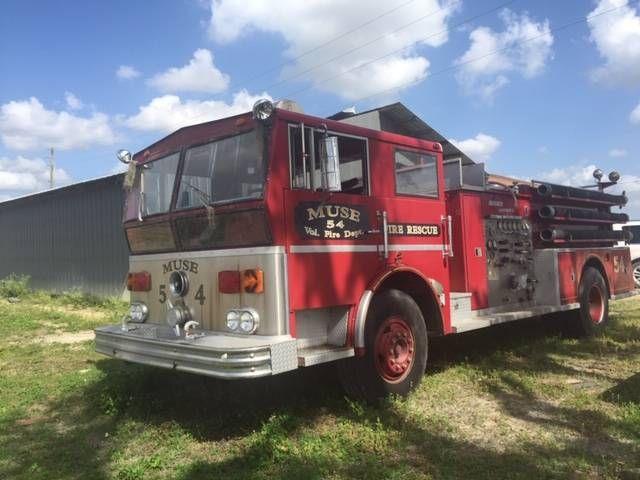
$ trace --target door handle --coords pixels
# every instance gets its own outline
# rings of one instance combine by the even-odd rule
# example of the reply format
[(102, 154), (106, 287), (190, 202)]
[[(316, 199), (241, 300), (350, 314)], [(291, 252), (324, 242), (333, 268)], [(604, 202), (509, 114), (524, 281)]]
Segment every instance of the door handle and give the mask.
[(452, 219), (451, 215), (441, 215), (441, 222), (445, 225), (446, 231), (446, 243), (443, 244), (443, 257), (454, 257), (452, 235)]
[(386, 209), (381, 212), (377, 212), (380, 217), (381, 215), (382, 221), (383, 245), (383, 258), (388, 260), (389, 254), (388, 229), (388, 219)]
[(382, 256), (386, 259), (388, 258), (389, 254), (388, 229), (388, 217), (386, 211), (377, 211), (376, 214), (378, 218), (380, 223), (381, 218), (382, 228), (376, 229), (370, 229), (366, 231), (366, 234), (377, 234), (382, 233), (383, 237), (383, 249)]

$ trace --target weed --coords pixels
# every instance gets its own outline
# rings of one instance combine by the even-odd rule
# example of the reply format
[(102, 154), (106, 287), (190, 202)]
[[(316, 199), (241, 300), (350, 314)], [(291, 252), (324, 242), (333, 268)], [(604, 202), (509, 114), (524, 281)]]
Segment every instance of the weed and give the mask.
[(9, 298), (19, 298), (24, 297), (30, 293), (29, 283), (30, 277), (23, 275), (11, 274), (4, 279), (0, 279), (0, 297)]

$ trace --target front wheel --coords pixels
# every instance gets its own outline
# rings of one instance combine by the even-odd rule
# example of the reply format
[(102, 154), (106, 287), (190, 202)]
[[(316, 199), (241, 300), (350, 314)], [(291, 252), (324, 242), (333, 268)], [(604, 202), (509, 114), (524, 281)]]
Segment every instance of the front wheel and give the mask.
[(417, 387), (425, 371), (427, 358), (427, 333), (424, 319), (416, 302), (409, 295), (394, 289), (381, 292), (373, 298), (367, 317), (365, 327), (365, 353), (363, 357), (347, 359), (338, 363), (338, 369), (341, 381), (347, 394), (355, 398), (373, 402), (392, 394), (404, 396)]
[(587, 267), (584, 272), (579, 287), (578, 301), (580, 305), (579, 310), (570, 313), (569, 324), (570, 333), (579, 337), (589, 336), (597, 333), (604, 329), (608, 322), (609, 317), (608, 292), (607, 286), (603, 277), (598, 269), (591, 267)]
[(636, 289), (640, 288), (640, 259), (639, 259), (632, 261), (632, 269), (633, 275), (634, 285)]

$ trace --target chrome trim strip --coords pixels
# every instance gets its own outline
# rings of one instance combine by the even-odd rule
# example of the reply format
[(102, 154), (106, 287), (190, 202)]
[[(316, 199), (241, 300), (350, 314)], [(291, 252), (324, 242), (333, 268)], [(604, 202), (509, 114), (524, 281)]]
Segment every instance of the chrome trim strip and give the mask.
[(499, 313), (494, 313), (482, 315), (475, 315), (475, 311), (471, 312), (470, 316), (469, 312), (461, 312), (458, 316), (452, 311), (451, 325), (455, 333), (459, 333), (484, 328), (503, 323), (529, 318), (535, 317), (551, 313), (566, 311), (576, 309), (580, 307), (579, 303), (571, 303), (558, 306), (550, 305), (531, 307), (530, 309), (518, 311), (507, 311)]
[[(339, 253), (343, 252), (360, 253), (377, 252), (383, 249), (385, 245), (378, 245), (293, 245), (289, 248), (291, 253)], [(444, 246), (440, 244), (389, 244), (389, 251), (441, 251)]]
[(167, 253), (131, 255), (130, 260), (166, 260), (175, 259), (176, 257), (197, 258), (225, 257), (232, 256), (262, 255), (265, 254), (282, 254), (286, 251), (283, 246), (268, 246), (264, 247), (255, 247), (215, 250), (193, 251), (179, 251)]
[(603, 251), (618, 250), (622, 250), (628, 248), (627, 246), (614, 246), (612, 247), (589, 247), (561, 248), (557, 248), (551, 249), (558, 253), (562, 253), (573, 252), (577, 250), (588, 251)]
[(284, 281), (284, 285), (282, 295), (284, 297), (284, 301), (285, 309), (284, 314), (285, 330), (286, 334), (290, 334), (290, 326), (291, 316), (289, 299), (290, 295), (289, 284), (288, 259), (288, 254), (284, 254), (283, 257)]
[(367, 312), (374, 292), (370, 290), (365, 290), (360, 300), (356, 314), (355, 325), (355, 348), (365, 348), (365, 340), (364, 335)]
[(436, 251), (441, 252), (445, 245), (441, 244), (389, 244), (389, 251)]

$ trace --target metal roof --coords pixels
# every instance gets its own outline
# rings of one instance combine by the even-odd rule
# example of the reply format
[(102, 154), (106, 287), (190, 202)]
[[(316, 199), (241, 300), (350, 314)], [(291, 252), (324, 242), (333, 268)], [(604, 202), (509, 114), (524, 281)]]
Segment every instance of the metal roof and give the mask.
[(358, 113), (340, 112), (327, 118), (374, 129), (386, 131), (431, 141), (439, 142), (442, 146), (445, 159), (456, 158), (461, 158), (463, 166), (476, 163), (463, 152), (452, 144), (442, 135), (400, 102)]
[(77, 182), (55, 187), (50, 189), (42, 190), (14, 197), (0, 201), (0, 208), (18, 201), (31, 199), (32, 198), (39, 198), (44, 195), (54, 194), (59, 191), (69, 190), (85, 186), (90, 186), (95, 183), (101, 182), (118, 181), (119, 177), (123, 177), (125, 173), (119, 173), (115, 174), (110, 174)]

